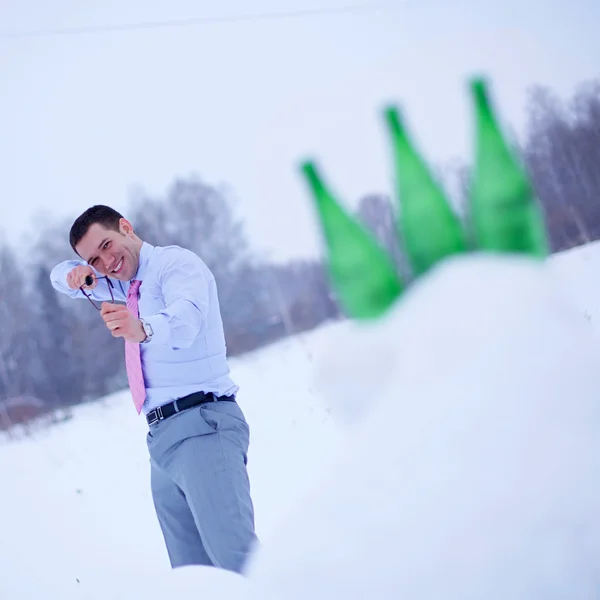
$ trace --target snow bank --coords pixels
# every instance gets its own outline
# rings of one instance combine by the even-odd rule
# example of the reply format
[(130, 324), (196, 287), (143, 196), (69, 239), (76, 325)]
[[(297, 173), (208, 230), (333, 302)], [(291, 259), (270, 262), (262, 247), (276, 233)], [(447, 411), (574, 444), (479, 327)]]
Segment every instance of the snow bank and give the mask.
[(275, 541), (259, 550), (249, 574), (259, 590), (257, 598), (304, 599), (474, 599), (593, 598), (600, 587), (600, 438), (600, 354), (596, 336), (549, 266), (522, 260), (481, 257), (448, 261), (411, 291), (392, 314), (371, 331), (356, 328), (347, 344), (330, 348), (336, 364), (334, 379), (322, 370), (319, 384), (326, 397), (339, 389), (341, 370), (346, 366), (346, 392), (355, 381), (358, 397), (370, 388), (373, 393), (362, 396), (363, 418), (348, 432), (348, 441), (302, 503), (293, 510)]

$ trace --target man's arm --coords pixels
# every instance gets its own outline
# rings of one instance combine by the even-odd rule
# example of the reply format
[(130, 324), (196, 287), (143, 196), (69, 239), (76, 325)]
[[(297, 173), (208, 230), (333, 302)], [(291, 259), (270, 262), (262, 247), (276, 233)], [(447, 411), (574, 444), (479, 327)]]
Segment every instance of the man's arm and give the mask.
[[(75, 299), (87, 299), (80, 289), (71, 289), (67, 283), (67, 275), (73, 269), (79, 266), (89, 266), (86, 262), (75, 260), (68, 260), (60, 263), (53, 268), (50, 275), (50, 279), (54, 289)], [(85, 288), (86, 293), (94, 300), (100, 302), (111, 301), (111, 298), (107, 282), (100, 280), (93, 289)], [(118, 281), (113, 281), (114, 285), (113, 290), (114, 299), (120, 301), (125, 301), (126, 298)], [(92, 268), (93, 273), (98, 277), (100, 274)]]
[(209, 307), (209, 291), (214, 282), (212, 275), (196, 255), (186, 250), (167, 249), (164, 253), (158, 275), (159, 283), (166, 305), (164, 309), (148, 317), (143, 316), (144, 320), (149, 323), (153, 331), (152, 337), (148, 344), (165, 344), (175, 349), (190, 347), (205, 326)]

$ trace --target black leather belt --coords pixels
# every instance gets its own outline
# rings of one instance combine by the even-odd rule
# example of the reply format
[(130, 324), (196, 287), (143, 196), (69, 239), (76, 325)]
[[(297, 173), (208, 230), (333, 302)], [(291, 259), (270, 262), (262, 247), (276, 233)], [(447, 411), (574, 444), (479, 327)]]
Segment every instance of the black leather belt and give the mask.
[(213, 393), (195, 392), (159, 407), (149, 412), (146, 416), (147, 422), (150, 425), (170, 417), (177, 413), (201, 404), (212, 402), (219, 402), (224, 401), (235, 402), (235, 396), (217, 396)]

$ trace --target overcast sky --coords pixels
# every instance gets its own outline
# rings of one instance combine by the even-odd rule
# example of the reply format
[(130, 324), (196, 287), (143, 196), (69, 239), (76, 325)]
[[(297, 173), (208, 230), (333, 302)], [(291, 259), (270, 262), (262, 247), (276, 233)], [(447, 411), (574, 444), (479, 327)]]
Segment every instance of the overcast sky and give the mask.
[[(494, 93), (503, 117), (519, 130), (523, 125), (526, 90), (532, 84), (548, 85), (567, 98), (578, 83), (600, 75), (599, 0), (397, 0), (395, 8), (375, 10), (376, 0), (353, 0), (372, 7), (373, 11), (283, 19), (210, 23), (199, 25), (71, 35), (41, 35), (30, 37), (0, 37), (0, 186), (3, 212), (0, 230), (14, 244), (30, 233), (35, 213), (49, 208), (61, 216), (73, 217), (93, 203), (106, 203), (125, 211), (132, 190), (140, 187), (155, 195), (164, 193), (175, 177), (196, 174), (212, 184), (226, 184), (234, 190), (255, 244), (276, 259), (316, 253), (320, 243), (311, 203), (297, 166), (305, 157), (317, 157), (329, 182), (350, 207), (366, 192), (391, 192), (390, 152), (380, 109), (392, 100), (402, 106), (421, 149), (434, 161), (471, 154), (470, 105), (465, 86), (466, 77), (482, 73), (492, 77)], [(251, 4), (237, 0), (175, 0), (152, 4), (138, 0), (52, 0), (0, 0), (0, 29), (3, 33), (69, 27), (80, 27), (341, 6), (343, 0), (257, 0)]]

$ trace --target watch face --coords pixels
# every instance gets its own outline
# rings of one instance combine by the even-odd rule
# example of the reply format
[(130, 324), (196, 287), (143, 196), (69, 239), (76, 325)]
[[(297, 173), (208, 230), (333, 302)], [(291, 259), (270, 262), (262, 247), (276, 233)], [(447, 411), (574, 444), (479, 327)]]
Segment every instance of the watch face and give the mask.
[(153, 332), (151, 326), (146, 322), (142, 319), (141, 320), (142, 326), (144, 331), (146, 335), (146, 340), (144, 341), (148, 341), (151, 337)]

